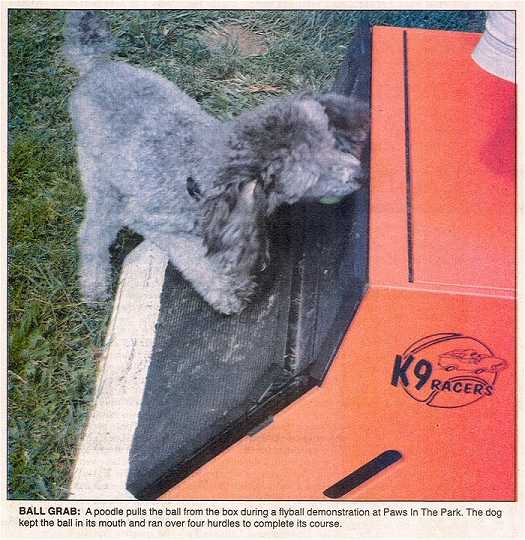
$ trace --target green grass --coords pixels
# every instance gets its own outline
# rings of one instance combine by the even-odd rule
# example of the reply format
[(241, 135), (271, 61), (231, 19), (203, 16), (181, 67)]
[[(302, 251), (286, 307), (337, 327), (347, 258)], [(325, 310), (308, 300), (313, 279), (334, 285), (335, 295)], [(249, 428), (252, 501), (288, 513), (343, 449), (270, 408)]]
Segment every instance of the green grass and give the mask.
[[(39, 499), (66, 498), (70, 472), (79, 438), (87, 417), (95, 379), (97, 354), (100, 350), (111, 306), (89, 309), (81, 302), (77, 285), (77, 252), (74, 238), (82, 216), (84, 202), (75, 162), (74, 138), (67, 112), (67, 100), (77, 75), (65, 65), (61, 56), (63, 13), (58, 11), (9, 10), (9, 289), (9, 497)], [(264, 92), (250, 92), (250, 85), (271, 85), (286, 94), (307, 88), (317, 91), (329, 87), (360, 14), (355, 12), (153, 11), (114, 11), (107, 14), (120, 47), (117, 56), (166, 76), (199, 101), (206, 110), (226, 119), (269, 98)], [(235, 48), (224, 48), (211, 53), (199, 42), (199, 35), (209, 24), (234, 22), (266, 37), (268, 54), (243, 59)], [(412, 12), (369, 12), (373, 23), (477, 31), (482, 29), (482, 12)], [(131, 240), (123, 235), (119, 246), (121, 254)]]

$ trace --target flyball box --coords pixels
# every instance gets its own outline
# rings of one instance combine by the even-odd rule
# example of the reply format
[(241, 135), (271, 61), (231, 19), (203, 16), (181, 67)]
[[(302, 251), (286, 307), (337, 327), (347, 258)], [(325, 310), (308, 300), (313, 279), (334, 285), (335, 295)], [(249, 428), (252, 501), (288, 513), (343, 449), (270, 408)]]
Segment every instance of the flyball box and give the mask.
[(307, 203), (279, 209), (271, 219), (271, 264), (260, 276), (254, 300), (240, 315), (224, 316), (212, 310), (153, 245), (141, 245), (125, 259), (100, 369), (94, 405), (79, 451), (70, 489), (72, 498), (295, 500), (516, 500), (516, 245), (515, 86), (484, 71), (470, 58), (480, 34), (367, 26), (363, 21), (350, 46), (332, 90), (371, 101), (371, 138), (362, 158), (367, 174), (360, 189), (338, 204)]
[(279, 411), (273, 422), (250, 437), (241, 438), (162, 495), (164, 499), (304, 499), (340, 498), (366, 500), (516, 500), (516, 313), (515, 86), (482, 70), (470, 57), (480, 34), (377, 27), (372, 31), (372, 116), (367, 284), (363, 287), (361, 304), (320, 381)]

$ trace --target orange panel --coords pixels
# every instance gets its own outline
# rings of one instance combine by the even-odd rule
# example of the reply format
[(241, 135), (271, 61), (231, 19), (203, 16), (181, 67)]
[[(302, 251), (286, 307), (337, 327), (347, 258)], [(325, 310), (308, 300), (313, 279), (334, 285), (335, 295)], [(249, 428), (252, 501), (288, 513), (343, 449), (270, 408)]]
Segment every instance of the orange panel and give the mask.
[[(163, 496), (169, 499), (323, 499), (323, 491), (386, 450), (399, 450), (404, 458), (346, 495), (346, 499), (375, 500), (515, 500), (515, 316), (514, 283), (515, 217), (513, 88), (478, 69), (469, 57), (478, 37), (471, 34), (408, 30), (409, 133), (412, 192), (407, 198), (403, 29), (375, 28), (373, 57), (370, 267), (370, 288), (322, 386), (311, 391), (276, 416), (274, 423), (253, 437), (244, 438)], [(409, 246), (407, 226), (407, 208), (411, 207), (413, 283), (408, 280)]]
[[(376, 288), (370, 292), (360, 310), (322, 387), (308, 393), (277, 416), (273, 424), (255, 436), (245, 438), (167, 493), (163, 498), (192, 499), (323, 499), (322, 491), (387, 449), (400, 450), (404, 459), (349, 494), (345, 498), (369, 500), (379, 499), (426, 500), (510, 500), (514, 498), (514, 338), (505, 330), (514, 326), (513, 310), (508, 300), (479, 297), (467, 297), (433, 294), (430, 310), (428, 293)], [(472, 336), (494, 348), (497, 356), (506, 360), (507, 366), (499, 374), (491, 395), (459, 408), (434, 407), (415, 400), (399, 386), (391, 385), (395, 357), (420, 337), (452, 330)], [(454, 399), (463, 399), (466, 394), (457, 395), (451, 390)], [(456, 349), (453, 340), (449, 350)]]
[(370, 265), (369, 269), (370, 283), (380, 285), (388, 284), (397, 285), (405, 284), (407, 280), (407, 239), (406, 220), (405, 133), (404, 118), (403, 29), (376, 27), (373, 33), (372, 120), (371, 147), (372, 158), (371, 167), (371, 185), (370, 189), (371, 205), (379, 210), (370, 213), (370, 234), (374, 240), (370, 245)]
[[(476, 34), (415, 30), (408, 31), (406, 40), (408, 101), (408, 131), (411, 195), (407, 197), (405, 110), (405, 83), (403, 29), (375, 28), (374, 32), (373, 121), (372, 143), (371, 284), (471, 294), (487, 294), (511, 298), (515, 297), (515, 85), (487, 73), (471, 60), (470, 55), (480, 37)], [(407, 198), (411, 207), (411, 223), (413, 280), (409, 281), (408, 262)]]
[(504, 294), (513, 290), (515, 285), (515, 107), (515, 85), (489, 74), (469, 58), (479, 39), (477, 35), (462, 35), (460, 40), (455, 33), (431, 32), (411, 32), (408, 41), (408, 70), (409, 74), (414, 221), (414, 278), (417, 283), (449, 283), (469, 287), (499, 289)]

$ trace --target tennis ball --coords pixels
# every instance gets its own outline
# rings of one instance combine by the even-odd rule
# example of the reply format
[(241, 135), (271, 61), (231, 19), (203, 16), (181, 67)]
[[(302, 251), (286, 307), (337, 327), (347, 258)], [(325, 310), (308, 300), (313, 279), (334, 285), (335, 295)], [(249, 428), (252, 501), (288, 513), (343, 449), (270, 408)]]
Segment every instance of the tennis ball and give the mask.
[(339, 197), (327, 196), (326, 197), (322, 197), (319, 201), (320, 203), (329, 205), (331, 204), (335, 204), (341, 201), (341, 198)]

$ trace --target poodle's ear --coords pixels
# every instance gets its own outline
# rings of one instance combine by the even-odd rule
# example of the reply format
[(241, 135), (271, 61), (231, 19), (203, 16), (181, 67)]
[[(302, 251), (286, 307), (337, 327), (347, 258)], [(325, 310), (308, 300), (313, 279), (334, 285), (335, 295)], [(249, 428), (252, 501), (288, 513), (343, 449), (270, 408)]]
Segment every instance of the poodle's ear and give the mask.
[(264, 251), (266, 243), (265, 219), (267, 207), (265, 194), (258, 182), (252, 180), (247, 182), (231, 183), (215, 187), (203, 203), (202, 224), (203, 234), (208, 254), (219, 256), (225, 265), (235, 271), (252, 271), (265, 255)]
[(317, 98), (318, 102), (324, 107), (329, 123), (329, 127), (334, 133), (339, 149), (345, 151), (349, 152), (359, 158), (367, 142), (370, 129), (370, 112), (368, 104), (358, 99), (337, 94), (330, 93), (322, 95)]

